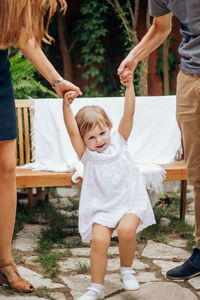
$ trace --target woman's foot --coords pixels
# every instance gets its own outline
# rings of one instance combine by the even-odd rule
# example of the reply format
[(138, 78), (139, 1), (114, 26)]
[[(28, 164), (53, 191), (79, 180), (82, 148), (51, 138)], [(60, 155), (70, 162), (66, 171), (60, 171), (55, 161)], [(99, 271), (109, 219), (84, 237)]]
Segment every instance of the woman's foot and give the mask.
[(137, 280), (134, 275), (135, 273), (135, 271), (131, 268), (133, 267), (120, 267), (121, 276), (121, 280), (123, 284), (125, 290), (131, 291), (140, 289), (139, 288), (139, 284)]
[(87, 292), (86, 292), (77, 300), (100, 300), (104, 299), (105, 296), (104, 291), (104, 286), (100, 284), (91, 283), (93, 284), (89, 285), (91, 286), (87, 288)]
[(4, 264), (0, 265), (0, 285), (5, 284), (9, 285), (12, 288), (18, 291), (23, 292), (32, 292), (34, 289), (34, 287), (27, 281), (23, 278), (22, 278), (13, 262), (11, 262)]

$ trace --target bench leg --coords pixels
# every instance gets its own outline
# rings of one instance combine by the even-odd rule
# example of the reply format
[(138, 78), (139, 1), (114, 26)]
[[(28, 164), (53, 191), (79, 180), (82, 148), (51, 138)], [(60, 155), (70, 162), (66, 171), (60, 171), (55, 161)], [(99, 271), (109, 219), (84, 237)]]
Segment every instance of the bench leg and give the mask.
[(33, 189), (32, 188), (28, 188), (28, 210), (31, 211), (32, 211), (34, 199), (33, 198)]
[(180, 219), (185, 219), (186, 209), (186, 202), (187, 186), (187, 182), (188, 181), (184, 180), (182, 181), (181, 182), (181, 192), (180, 207)]
[(45, 201), (48, 202), (49, 198), (49, 192), (47, 188), (41, 189), (43, 188), (37, 188), (37, 191), (35, 195), (34, 196), (34, 201), (40, 200), (41, 199), (45, 197)]
[(49, 198), (49, 191), (45, 188), (43, 191), (42, 188), (37, 188), (37, 190), (36, 194), (33, 194), (33, 190), (32, 188), (28, 188), (28, 210), (31, 211), (32, 211), (33, 205), (36, 202), (44, 197), (45, 197), (45, 201), (48, 202)]

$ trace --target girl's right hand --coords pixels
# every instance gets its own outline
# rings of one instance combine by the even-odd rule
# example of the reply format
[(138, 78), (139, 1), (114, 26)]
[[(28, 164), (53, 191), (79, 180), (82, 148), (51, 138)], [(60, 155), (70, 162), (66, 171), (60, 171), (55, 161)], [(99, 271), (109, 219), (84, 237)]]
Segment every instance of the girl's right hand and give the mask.
[(74, 91), (69, 91), (64, 94), (64, 99), (63, 97), (64, 104), (66, 104), (68, 106), (72, 104), (74, 100), (74, 99), (78, 97), (78, 93)]

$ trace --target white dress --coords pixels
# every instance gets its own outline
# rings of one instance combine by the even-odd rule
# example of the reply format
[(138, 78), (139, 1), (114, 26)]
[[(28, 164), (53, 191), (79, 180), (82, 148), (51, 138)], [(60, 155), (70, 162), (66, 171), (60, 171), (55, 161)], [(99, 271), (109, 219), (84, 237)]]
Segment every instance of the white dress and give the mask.
[[(128, 151), (127, 143), (123, 137), (116, 130), (111, 136), (110, 145), (101, 153), (94, 151), (92, 151), (87, 148), (83, 155), (81, 160), (84, 165), (84, 170), (82, 187), (79, 208), (79, 231), (83, 242), (90, 242), (92, 235), (92, 224), (97, 223), (111, 228), (115, 228), (122, 217), (128, 213), (133, 213), (141, 219), (137, 231), (138, 232), (146, 227), (155, 223), (154, 215), (146, 189), (144, 185), (142, 176)], [(116, 229), (112, 235), (117, 236)]]

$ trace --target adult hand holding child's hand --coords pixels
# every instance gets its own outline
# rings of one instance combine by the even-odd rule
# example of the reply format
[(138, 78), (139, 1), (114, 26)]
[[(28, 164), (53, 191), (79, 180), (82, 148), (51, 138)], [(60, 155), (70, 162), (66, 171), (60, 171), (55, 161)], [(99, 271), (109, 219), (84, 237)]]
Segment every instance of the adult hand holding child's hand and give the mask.
[(68, 105), (68, 106), (72, 104), (74, 100), (74, 99), (78, 97), (78, 93), (74, 91), (69, 91), (64, 94), (64, 99), (63, 97), (64, 104)]
[(120, 75), (120, 81), (123, 85), (128, 86), (131, 82), (132, 84), (133, 78), (133, 72), (127, 67), (125, 67), (123, 71)]

